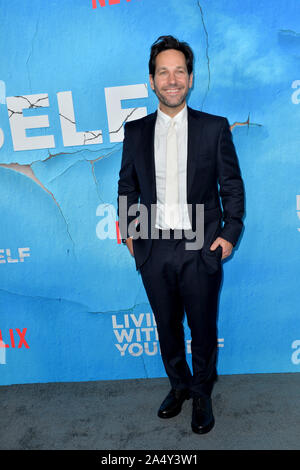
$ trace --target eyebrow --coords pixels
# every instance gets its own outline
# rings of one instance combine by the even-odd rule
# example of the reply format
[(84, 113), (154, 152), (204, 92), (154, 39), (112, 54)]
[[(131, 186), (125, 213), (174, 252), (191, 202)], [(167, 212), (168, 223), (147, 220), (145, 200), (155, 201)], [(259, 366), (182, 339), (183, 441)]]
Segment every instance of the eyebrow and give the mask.
[[(161, 66), (157, 68), (157, 71), (166, 70), (167, 70), (168, 67), (166, 66)], [(177, 71), (179, 69), (187, 70), (186, 69), (186, 67), (184, 66), (176, 66)]]

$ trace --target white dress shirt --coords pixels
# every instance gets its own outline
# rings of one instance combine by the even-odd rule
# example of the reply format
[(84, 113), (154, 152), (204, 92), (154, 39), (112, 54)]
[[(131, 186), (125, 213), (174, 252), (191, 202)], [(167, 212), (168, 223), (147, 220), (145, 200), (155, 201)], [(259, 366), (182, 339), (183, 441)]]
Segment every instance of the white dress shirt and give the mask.
[(165, 192), (166, 184), (166, 154), (167, 134), (172, 120), (174, 122), (177, 136), (178, 156), (178, 182), (174, 181), (174, 184), (179, 184), (179, 209), (181, 222), (174, 228), (179, 229), (191, 229), (187, 206), (187, 134), (188, 130), (187, 123), (187, 105), (173, 118), (162, 112), (158, 106), (155, 128), (155, 161), (156, 183), (157, 197), (156, 228), (165, 229), (169, 229), (165, 222), (164, 217)]

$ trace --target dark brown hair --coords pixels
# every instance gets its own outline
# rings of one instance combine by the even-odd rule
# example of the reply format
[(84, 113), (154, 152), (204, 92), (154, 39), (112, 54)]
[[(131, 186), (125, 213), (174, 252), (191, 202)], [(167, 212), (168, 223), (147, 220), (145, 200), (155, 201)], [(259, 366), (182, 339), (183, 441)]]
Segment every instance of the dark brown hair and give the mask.
[(192, 50), (186, 42), (182, 42), (172, 36), (168, 35), (169, 36), (161, 36), (152, 44), (151, 49), (149, 63), (149, 74), (153, 76), (155, 75), (156, 59), (157, 55), (161, 52), (170, 49), (174, 49), (180, 51), (185, 55), (187, 69), (189, 76), (193, 71), (193, 67), (194, 55)]

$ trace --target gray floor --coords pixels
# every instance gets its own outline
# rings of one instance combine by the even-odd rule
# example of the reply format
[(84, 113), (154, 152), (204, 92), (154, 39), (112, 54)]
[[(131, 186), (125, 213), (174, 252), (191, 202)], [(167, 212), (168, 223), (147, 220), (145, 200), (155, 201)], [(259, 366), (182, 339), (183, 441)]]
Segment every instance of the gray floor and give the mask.
[(221, 376), (215, 386), (213, 394), (213, 405), (216, 424), (212, 431), (205, 435), (194, 434), (190, 427), (192, 404), (191, 400), (185, 402), (181, 414), (171, 419), (163, 420), (157, 417), (157, 410), (161, 402), (169, 390), (169, 383), (167, 378), (112, 381), (13, 385), (0, 387), (0, 450), (15, 450), (19, 449), (112, 450), (248, 450), (300, 450), (300, 374), (268, 374)]

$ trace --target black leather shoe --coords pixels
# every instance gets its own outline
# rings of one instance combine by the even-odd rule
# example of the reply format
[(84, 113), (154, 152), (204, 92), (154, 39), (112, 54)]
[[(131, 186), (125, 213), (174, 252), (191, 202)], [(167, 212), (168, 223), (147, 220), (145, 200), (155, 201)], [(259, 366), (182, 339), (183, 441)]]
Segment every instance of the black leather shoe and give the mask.
[(199, 397), (193, 398), (193, 402), (192, 421), (191, 423), (192, 429), (195, 433), (202, 434), (208, 433), (213, 427), (215, 423), (213, 414), (212, 409), (212, 405), (211, 398), (203, 397)]
[(173, 387), (162, 403), (158, 411), (158, 417), (163, 418), (170, 418), (175, 416), (179, 414), (181, 410), (182, 405), (184, 401), (190, 399), (190, 393), (188, 389), (173, 389)]

